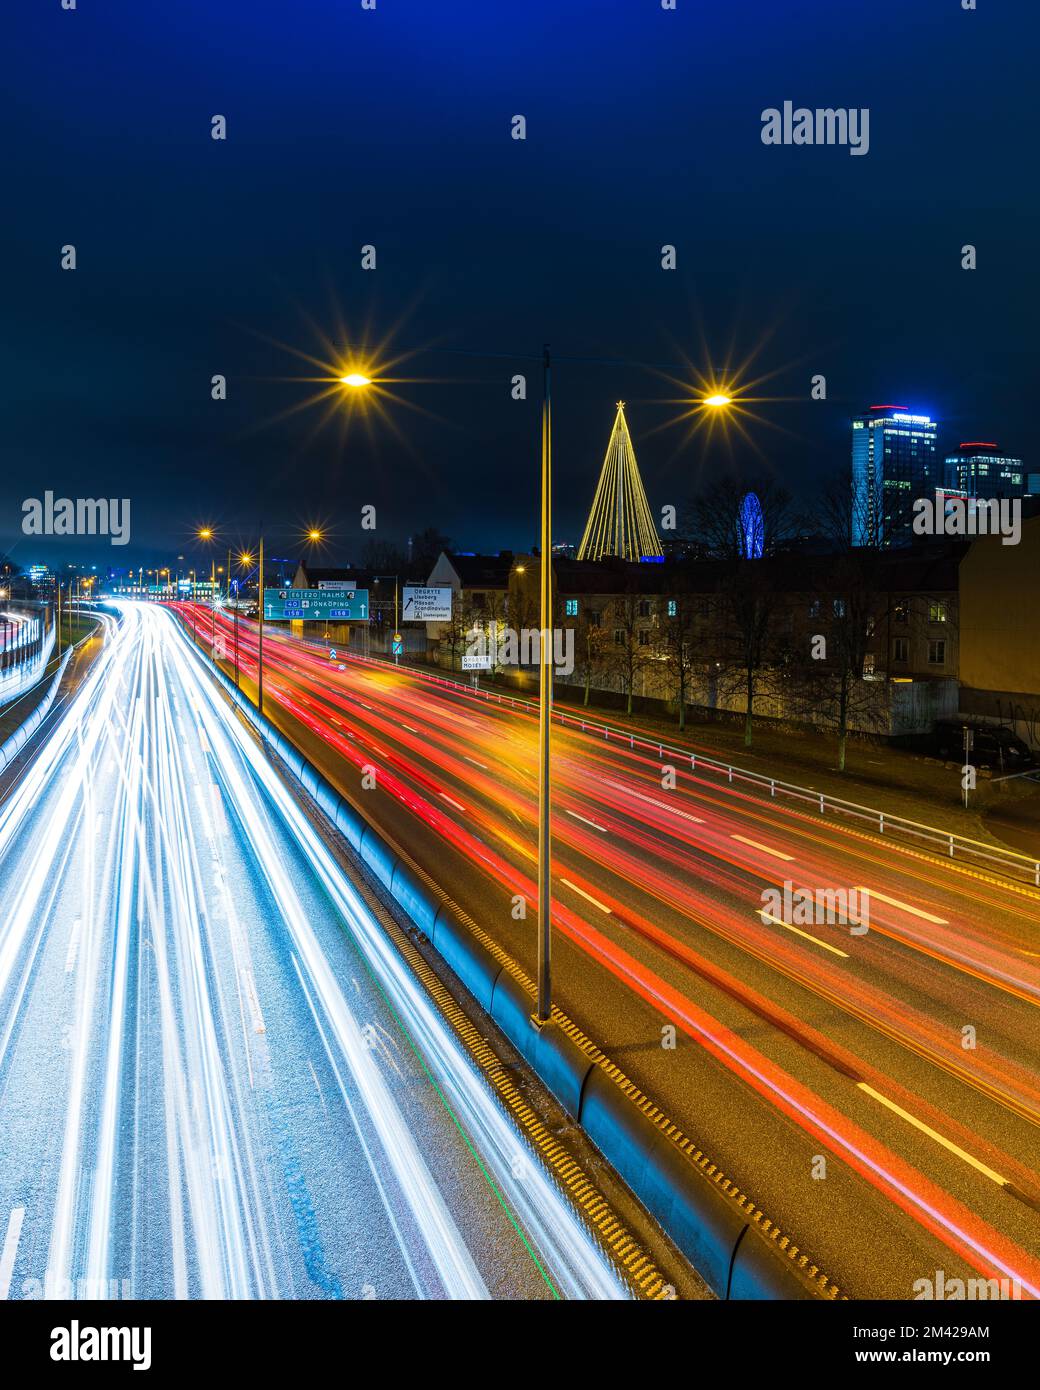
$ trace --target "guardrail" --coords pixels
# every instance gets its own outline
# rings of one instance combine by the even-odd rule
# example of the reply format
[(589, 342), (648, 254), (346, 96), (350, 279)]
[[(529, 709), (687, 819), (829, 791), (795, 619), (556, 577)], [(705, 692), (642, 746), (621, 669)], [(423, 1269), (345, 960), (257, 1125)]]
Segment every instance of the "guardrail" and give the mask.
[[(764, 793), (768, 791), (770, 800), (786, 799), (798, 802), (817, 815), (856, 821), (883, 838), (907, 841), (943, 857), (993, 870), (1017, 883), (1029, 883), (1040, 888), (1040, 860), (1003, 848), (787, 782), (614, 725), (566, 712), (554, 705), (553, 717), (558, 722), (640, 750), (655, 752), (660, 761), (666, 756), (690, 763), (690, 769), (724, 776), (728, 784), (740, 783)], [(488, 690), (408, 665), (409, 674), (441, 686), (452, 688), (501, 704), (506, 704), (537, 715), (537, 701), (497, 691)], [(343, 659), (381, 667), (392, 667), (394, 662), (344, 651)], [(320, 645), (312, 639), (303, 638), (306, 645)]]

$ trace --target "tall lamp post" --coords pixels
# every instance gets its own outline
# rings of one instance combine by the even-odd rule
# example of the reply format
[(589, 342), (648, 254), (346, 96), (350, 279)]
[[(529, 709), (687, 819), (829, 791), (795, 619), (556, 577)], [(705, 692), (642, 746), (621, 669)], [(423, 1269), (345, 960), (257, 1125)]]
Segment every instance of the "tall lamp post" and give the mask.
[[(551, 723), (553, 689), (552, 494), (551, 385), (551, 359), (549, 345), (545, 343), (542, 354), (543, 388), (541, 431), (540, 659), (539, 664), (539, 760), (537, 1000), (532, 1025), (542, 1027), (551, 1020), (551, 929), (552, 845), (551, 794), (552, 790)], [(584, 357), (570, 357), (565, 360), (640, 367), (656, 366), (684, 370), (682, 364), (656, 364)], [(701, 398), (700, 406), (721, 411), (733, 403), (732, 397), (720, 390)], [(362, 389), (372, 384), (370, 377), (357, 370), (339, 378), (342, 384), (353, 389)], [(527, 354), (460, 352), (466, 356), (518, 358)]]
[(552, 877), (551, 772), (551, 722), (553, 691), (552, 514), (551, 405), (551, 360), (547, 343), (544, 348), (541, 447), (540, 659), (539, 666), (539, 793), (537, 991), (536, 1011), (533, 1021), (539, 1028), (551, 1019), (551, 899)]
[(264, 619), (264, 547), (263, 524), (261, 521), (259, 535), (258, 601), (258, 651), (257, 702), (259, 714), (263, 714), (263, 641)]

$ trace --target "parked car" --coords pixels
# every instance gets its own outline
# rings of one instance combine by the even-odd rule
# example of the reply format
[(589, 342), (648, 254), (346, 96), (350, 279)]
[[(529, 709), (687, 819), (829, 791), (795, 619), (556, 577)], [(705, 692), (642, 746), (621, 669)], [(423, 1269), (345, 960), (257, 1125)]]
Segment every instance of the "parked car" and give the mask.
[(1013, 773), (1037, 766), (1037, 759), (1023, 740), (1008, 728), (977, 721), (948, 719), (936, 722), (934, 736), (934, 752), (945, 760), (958, 760), (964, 757), (965, 730), (970, 730), (973, 736), (970, 760), (974, 766), (988, 768), (998, 772)]

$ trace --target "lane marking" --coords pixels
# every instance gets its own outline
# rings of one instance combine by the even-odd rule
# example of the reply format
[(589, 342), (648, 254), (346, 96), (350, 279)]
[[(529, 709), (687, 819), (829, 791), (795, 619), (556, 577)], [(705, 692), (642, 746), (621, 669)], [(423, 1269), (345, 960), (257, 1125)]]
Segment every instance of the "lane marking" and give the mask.
[(11, 1208), (3, 1249), (0, 1255), (0, 1301), (7, 1301), (25, 1210), (24, 1206)]
[(792, 862), (795, 856), (781, 852), (761, 843), (738, 834), (732, 834), (731, 838), (756, 849), (785, 861)]
[(608, 833), (607, 828), (571, 810), (564, 808), (567, 814), (580, 821), (605, 834)]
[(864, 1082), (858, 1082), (857, 1087), (891, 1110), (896, 1114), (994, 1182), (1003, 1187), (1009, 1186), (1009, 1181), (977, 1159), (912, 1115)]
[(756, 913), (764, 922), (768, 921), (782, 926), (805, 939), (842, 958), (849, 959), (848, 953), (841, 950), (822, 940), (815, 937), (795, 926), (775, 917), (764, 910), (760, 910)]
[(77, 956), (82, 924), (81, 918), (77, 917), (73, 922), (65, 964), (65, 973), (70, 974), (74, 970)]
[(888, 896), (875, 890), (861, 887), (856, 887), (851, 891), (863, 893), (868, 893), (871, 899), (875, 898), (918, 917), (938, 925), (949, 925), (948, 921), (925, 911)]
[(446, 801), (461, 812), (465, 813), (466, 809), (464, 806), (442, 791), (438, 794)]
[(467, 755), (464, 755), (467, 761), (483, 770), (488, 770), (487, 765), (486, 765)]
[(412, 726), (402, 722), (401, 727), (418, 736), (419, 736), (419, 731)]
[(575, 892), (598, 908), (607, 915), (611, 915), (611, 909), (607, 906), (566, 878), (561, 878), (561, 882)]
[(629, 796), (633, 796), (668, 812), (698, 824), (705, 824), (704, 819), (677, 807), (670, 806), (656, 798), (650, 796), (611, 780), (607, 779), (609, 785)]

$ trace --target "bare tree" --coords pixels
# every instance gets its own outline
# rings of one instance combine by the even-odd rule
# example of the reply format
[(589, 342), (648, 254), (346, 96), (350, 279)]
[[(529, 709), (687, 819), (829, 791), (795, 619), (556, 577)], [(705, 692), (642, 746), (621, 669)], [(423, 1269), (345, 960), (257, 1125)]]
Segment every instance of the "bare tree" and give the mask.
[[(739, 682), (744, 702), (744, 746), (752, 745), (755, 699), (769, 677), (769, 664), (775, 648), (774, 617), (778, 601), (776, 565), (770, 559), (779, 544), (793, 533), (795, 522), (789, 494), (770, 480), (759, 481), (753, 488), (734, 478), (719, 478), (693, 502), (689, 530), (703, 553), (721, 564), (719, 590), (715, 608), (716, 632), (726, 669)], [(755, 495), (758, 505), (750, 514), (744, 504), (748, 495)]]
[[(814, 719), (832, 726), (838, 739), (838, 771), (845, 772), (848, 734), (853, 727), (878, 727), (884, 719), (883, 699), (867, 668), (876, 625), (886, 603), (881, 573), (882, 552), (877, 543), (883, 523), (876, 509), (860, 518), (862, 499), (858, 498), (849, 473), (825, 491), (823, 502), (824, 525), (835, 552), (815, 586), (820, 631), (811, 634), (806, 691)], [(854, 539), (874, 540), (875, 544), (854, 544)]]
[(602, 617), (600, 613), (591, 611), (586, 608), (579, 619), (575, 634), (575, 668), (584, 688), (583, 705), (588, 706), (594, 678), (603, 668), (607, 651), (607, 634), (602, 626)]
[(688, 571), (676, 572), (670, 587), (670, 595), (659, 632), (657, 647), (663, 659), (668, 685), (678, 704), (678, 724), (680, 730), (685, 730), (687, 702), (694, 668), (693, 653), (693, 637), (697, 597), (690, 592)]

